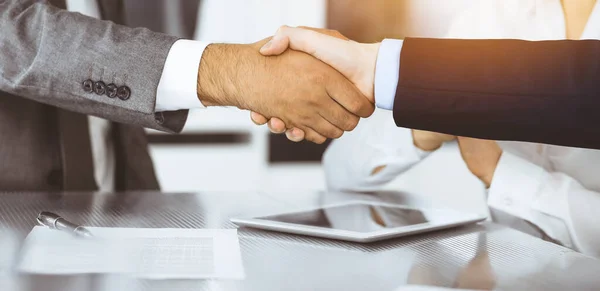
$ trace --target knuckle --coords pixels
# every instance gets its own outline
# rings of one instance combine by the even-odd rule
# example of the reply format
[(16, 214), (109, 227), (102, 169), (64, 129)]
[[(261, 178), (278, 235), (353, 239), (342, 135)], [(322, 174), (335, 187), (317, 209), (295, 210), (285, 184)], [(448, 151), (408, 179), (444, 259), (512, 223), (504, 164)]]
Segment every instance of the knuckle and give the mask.
[(346, 119), (345, 130), (347, 131), (351, 131), (355, 129), (358, 125), (360, 121), (360, 118), (356, 116), (351, 116), (347, 118)]
[[(306, 98), (307, 105), (313, 110), (316, 108), (319, 108), (322, 103), (322, 101), (320, 97), (315, 95), (311, 98)], [(303, 116), (308, 119), (312, 117), (313, 115), (310, 116), (306, 115), (307, 116)]]
[(363, 114), (364, 115), (359, 117), (367, 118), (373, 115), (375, 111), (375, 105), (373, 104), (369, 104), (368, 110)]
[[(306, 125), (307, 124), (313, 123), (315, 119), (316, 119), (314, 115), (308, 114), (306, 115), (301, 115), (299, 118), (299, 120), (301, 123)], [(311, 106), (316, 106), (316, 104), (312, 104), (313, 101), (311, 99)]]
[(342, 137), (344, 133), (343, 131), (338, 129), (338, 130), (335, 131), (333, 136), (331, 136), (331, 138), (336, 139), (338, 139)]
[(328, 128), (326, 133), (325, 136), (329, 138), (340, 138), (343, 133), (343, 131), (338, 128), (332, 126)]
[(361, 110), (364, 106), (363, 102), (362, 102), (356, 98), (352, 98), (347, 104), (348, 108), (345, 108), (349, 111), (356, 114), (357, 113), (361, 111)]
[(327, 127), (326, 129), (320, 130), (321, 135), (322, 135), (328, 138), (333, 138), (335, 134), (335, 129), (331, 127)]
[(361, 117), (366, 118), (373, 114), (375, 108), (373, 104), (366, 100), (355, 99), (351, 104), (352, 108), (351, 112)]
[(282, 25), (278, 28), (277, 33), (277, 34), (284, 33), (289, 27), (286, 25)]

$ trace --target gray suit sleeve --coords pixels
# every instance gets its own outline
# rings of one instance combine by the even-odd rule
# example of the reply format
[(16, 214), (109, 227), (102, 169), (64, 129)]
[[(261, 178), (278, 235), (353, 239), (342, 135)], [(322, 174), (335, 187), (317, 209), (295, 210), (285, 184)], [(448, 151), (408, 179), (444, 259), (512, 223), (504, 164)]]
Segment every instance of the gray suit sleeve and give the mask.
[[(154, 32), (141, 28), (131, 28), (92, 18), (76, 13), (65, 11), (35, 0), (0, 0), (0, 90), (39, 102), (81, 113), (96, 116), (117, 122), (132, 124), (169, 132), (179, 132), (185, 123), (187, 116), (187, 111), (156, 113), (154, 109), (157, 89), (168, 52), (177, 38)], [(120, 87), (128, 87), (131, 93), (129, 99), (111, 98), (106, 94), (85, 91), (83, 84), (85, 80), (100, 81)]]

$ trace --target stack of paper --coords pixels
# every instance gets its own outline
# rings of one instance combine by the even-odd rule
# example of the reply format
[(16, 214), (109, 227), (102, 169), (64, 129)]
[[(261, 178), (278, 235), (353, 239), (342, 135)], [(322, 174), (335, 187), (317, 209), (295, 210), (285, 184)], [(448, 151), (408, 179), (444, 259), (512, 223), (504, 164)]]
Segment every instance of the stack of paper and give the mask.
[(80, 274), (84, 273), (105, 274), (125, 274), (141, 278), (160, 279), (193, 279), (216, 278), (243, 279), (244, 274), (238, 238), (236, 230), (167, 229), (92, 228), (88, 228), (94, 236), (93, 238), (79, 238), (67, 233), (38, 226), (31, 231), (26, 240), (22, 256), (17, 269), (22, 272), (45, 274)]

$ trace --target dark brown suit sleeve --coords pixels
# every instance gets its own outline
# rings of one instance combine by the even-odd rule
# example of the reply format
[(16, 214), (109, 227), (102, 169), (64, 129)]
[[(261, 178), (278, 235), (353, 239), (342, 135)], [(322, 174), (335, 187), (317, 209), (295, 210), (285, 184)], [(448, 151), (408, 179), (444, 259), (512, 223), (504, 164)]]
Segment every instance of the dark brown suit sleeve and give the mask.
[(400, 64), (400, 75), (394, 107), (394, 118), (398, 126), (487, 139), (536, 142), (560, 145), (600, 149), (600, 41), (593, 40), (567, 41), (473, 40), (427, 39), (406, 39), (403, 45)]

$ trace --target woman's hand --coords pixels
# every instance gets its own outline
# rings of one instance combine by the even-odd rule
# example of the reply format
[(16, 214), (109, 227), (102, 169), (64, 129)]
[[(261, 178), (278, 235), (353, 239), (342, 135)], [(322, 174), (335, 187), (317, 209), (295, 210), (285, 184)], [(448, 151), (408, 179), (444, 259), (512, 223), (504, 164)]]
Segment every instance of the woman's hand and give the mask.
[(489, 188), (491, 185), (496, 168), (503, 152), (496, 142), (492, 140), (485, 140), (463, 137), (458, 137), (458, 141), (460, 149), (461, 155), (471, 173), (477, 177)]
[(445, 134), (427, 131), (417, 130), (412, 130), (413, 140), (414, 145), (420, 149), (426, 151), (430, 152), (436, 150), (441, 147), (443, 143), (451, 141), (457, 138), (452, 135)]

